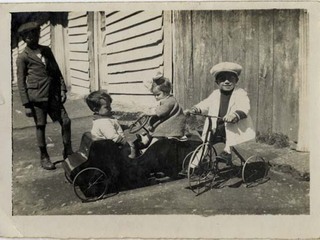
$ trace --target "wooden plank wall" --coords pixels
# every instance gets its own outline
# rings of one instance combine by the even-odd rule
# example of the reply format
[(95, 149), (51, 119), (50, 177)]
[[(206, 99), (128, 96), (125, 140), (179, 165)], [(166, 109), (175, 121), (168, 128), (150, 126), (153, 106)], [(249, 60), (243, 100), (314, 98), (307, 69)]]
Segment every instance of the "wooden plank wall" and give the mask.
[(222, 61), (238, 62), (243, 68), (238, 85), (247, 90), (251, 101), (251, 114), (258, 131), (281, 132), (289, 136), (291, 140), (298, 140), (299, 115), (299, 22), (300, 10), (230, 10), (226, 11), (173, 11), (173, 25), (174, 31), (173, 35), (174, 53), (173, 59), (174, 73), (174, 93), (178, 100), (185, 108), (190, 107), (206, 97), (217, 87), (209, 73), (212, 66)]
[(69, 69), (69, 75), (71, 84), (72, 92), (80, 94), (86, 94), (90, 92), (90, 74), (89, 69), (90, 62), (89, 55), (88, 32), (88, 12), (70, 12), (68, 15), (68, 41)]
[(71, 86), (71, 83), (70, 78), (68, 74), (69, 73), (68, 68), (68, 51), (66, 51), (67, 47), (67, 29), (62, 26), (63, 25), (57, 24), (55, 26), (51, 25), (51, 40), (52, 44), (51, 48), (61, 72), (63, 76), (65, 82), (68, 88), (72, 87)]
[(16, 62), (19, 52), (19, 48), (17, 47), (11, 50), (11, 51), (12, 69), (12, 81), (15, 85), (17, 82), (17, 67)]
[(273, 67), (274, 75), (273, 80), (274, 84), (273, 91), (273, 131), (278, 132), (284, 132), (291, 136), (297, 136), (299, 123), (299, 70), (298, 66), (299, 52), (299, 16), (300, 12), (297, 10), (279, 10), (274, 12), (274, 58), (274, 63)]
[(51, 25), (50, 22), (48, 22), (46, 23), (42, 25), (41, 24), (41, 29), (39, 43), (41, 45), (47, 46), (51, 47), (51, 27), (50, 29)]
[(164, 56), (163, 15), (163, 11), (118, 11), (110, 12), (106, 11), (104, 16), (102, 29), (101, 53), (99, 67), (104, 69), (100, 69), (100, 83), (102, 88), (106, 89), (113, 95), (130, 96), (131, 99), (138, 96), (151, 96), (150, 92), (145, 86), (145, 81), (151, 81), (156, 72), (160, 70), (163, 74)]
[[(310, 117), (309, 108), (309, 100), (310, 100), (308, 91), (309, 87), (309, 82), (300, 80), (300, 84), (299, 95), (299, 130), (297, 150), (300, 151), (308, 151), (310, 142), (309, 141), (310, 137), (312, 133), (311, 128), (307, 128), (306, 126), (309, 126), (309, 115)], [(299, 42), (300, 46), (299, 57), (299, 79), (307, 79), (307, 63), (308, 55), (309, 25), (308, 27), (309, 18), (308, 14), (306, 10), (300, 10), (300, 20), (299, 33), (300, 37)]]
[[(26, 46), (25, 42), (21, 39), (20, 40), (17, 47), (11, 50), (12, 68), (12, 82), (15, 83), (17, 82), (17, 70), (16, 61), (19, 53), (23, 52), (23, 51)], [(41, 29), (39, 43), (40, 44), (42, 45), (51, 47), (51, 39), (50, 22), (44, 23), (46, 24), (41, 25)]]

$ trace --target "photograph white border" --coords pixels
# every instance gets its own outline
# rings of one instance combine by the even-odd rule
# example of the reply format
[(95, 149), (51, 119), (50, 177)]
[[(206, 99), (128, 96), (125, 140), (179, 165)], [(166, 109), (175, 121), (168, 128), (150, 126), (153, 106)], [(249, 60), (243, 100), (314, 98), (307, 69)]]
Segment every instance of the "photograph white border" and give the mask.
[[(0, 132), (1, 136), (0, 141), (1, 162), (0, 175), (0, 237), (33, 238), (105, 238), (141, 238), (167, 238), (261, 238), (302, 238), (320, 238), (320, 214), (319, 209), (320, 197), (319, 193), (320, 185), (319, 135), (320, 89), (320, 53), (319, 49), (320, 37), (320, 3), (316, 1), (272, 1), (195, 1), (189, 2), (165, 1), (147, 2), (141, 1), (131, 2), (113, 1), (96, 3), (80, 2), (64, 2), (18, 3), (9, 1), (11, 3), (0, 3), (0, 41), (1, 45), (0, 58), (0, 92), (5, 102), (0, 107)], [(75, 215), (69, 216), (12, 216), (11, 195), (12, 140), (11, 135), (12, 124), (11, 115), (11, 93), (10, 12), (33, 11), (68, 11), (75, 10), (97, 11), (103, 8), (108, 3), (108, 10), (148, 9), (159, 8), (166, 10), (205, 10), (250, 9), (307, 9), (309, 16), (309, 47), (308, 70), (309, 109), (310, 113), (309, 125), (312, 130), (310, 136), (310, 169), (311, 173), (310, 192), (310, 215), (263, 215), (259, 216), (245, 215), (221, 215), (208, 217), (189, 215), (137, 215), (79, 216)]]

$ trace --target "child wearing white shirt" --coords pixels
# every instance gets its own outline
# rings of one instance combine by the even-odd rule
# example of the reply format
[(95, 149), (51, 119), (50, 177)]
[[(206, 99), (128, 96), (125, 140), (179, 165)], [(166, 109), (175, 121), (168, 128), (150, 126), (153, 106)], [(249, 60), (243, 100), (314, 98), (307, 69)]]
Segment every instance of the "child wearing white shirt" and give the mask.
[(136, 158), (135, 153), (136, 153), (134, 144), (130, 142), (127, 142), (123, 131), (117, 119), (113, 118), (112, 113), (111, 102), (112, 104), (112, 99), (110, 95), (104, 91), (95, 91), (89, 94), (86, 99), (86, 102), (89, 108), (94, 112), (93, 119), (93, 127), (92, 125), (91, 133), (93, 140), (109, 139), (116, 143), (120, 145), (120, 146), (129, 145), (131, 149), (131, 154), (127, 157), (132, 158)]

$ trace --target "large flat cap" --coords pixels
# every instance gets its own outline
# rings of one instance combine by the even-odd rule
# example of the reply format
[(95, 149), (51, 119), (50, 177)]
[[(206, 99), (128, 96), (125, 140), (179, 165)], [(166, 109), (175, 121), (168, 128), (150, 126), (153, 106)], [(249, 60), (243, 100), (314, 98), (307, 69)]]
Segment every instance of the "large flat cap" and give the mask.
[(234, 73), (238, 76), (240, 75), (242, 68), (242, 66), (236, 63), (230, 62), (222, 62), (220, 63), (215, 65), (211, 68), (210, 72), (213, 76), (215, 79), (217, 75), (222, 72), (230, 72)]
[(40, 27), (39, 23), (35, 22), (27, 22), (29, 23), (25, 23), (21, 25), (18, 29), (18, 33), (20, 34), (30, 31), (34, 29), (40, 28)]

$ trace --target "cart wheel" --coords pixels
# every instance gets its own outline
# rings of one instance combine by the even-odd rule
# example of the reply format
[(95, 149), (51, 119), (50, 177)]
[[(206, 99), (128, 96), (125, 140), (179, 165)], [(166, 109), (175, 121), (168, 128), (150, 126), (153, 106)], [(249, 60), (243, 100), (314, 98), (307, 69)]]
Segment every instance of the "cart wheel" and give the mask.
[(78, 198), (79, 198), (83, 201), (93, 201), (101, 199), (104, 196), (108, 189), (108, 186), (110, 182), (110, 177), (106, 175), (107, 174), (98, 168), (90, 167), (82, 170), (76, 175), (73, 181), (73, 183), (74, 191)]
[(214, 164), (215, 160), (217, 154), (215, 148), (206, 144), (201, 144), (203, 145), (198, 146), (191, 156), (188, 167), (187, 175), (188, 175), (189, 186), (192, 191), (198, 195), (199, 194), (207, 190), (209, 184), (210, 188), (215, 176)]
[(71, 184), (73, 183), (69, 175), (65, 172), (64, 174), (67, 181)]
[(242, 168), (242, 179), (245, 184), (249, 187), (255, 186), (264, 182), (268, 181), (267, 175), (269, 170), (269, 164), (265, 162), (263, 158), (259, 156), (252, 156), (247, 159)]

